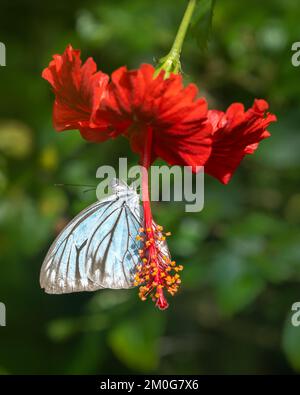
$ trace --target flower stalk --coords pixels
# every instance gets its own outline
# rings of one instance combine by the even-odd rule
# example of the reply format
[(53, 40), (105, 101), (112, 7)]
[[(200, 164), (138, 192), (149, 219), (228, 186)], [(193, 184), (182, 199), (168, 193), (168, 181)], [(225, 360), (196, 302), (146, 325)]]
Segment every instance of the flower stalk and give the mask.
[(189, 0), (189, 2), (180, 25), (170, 52), (164, 57), (160, 59), (157, 67), (155, 73), (155, 77), (163, 70), (165, 71), (165, 78), (169, 77), (171, 73), (177, 74), (181, 72), (181, 66), (180, 59), (183, 43), (195, 9), (196, 4), (198, 0)]

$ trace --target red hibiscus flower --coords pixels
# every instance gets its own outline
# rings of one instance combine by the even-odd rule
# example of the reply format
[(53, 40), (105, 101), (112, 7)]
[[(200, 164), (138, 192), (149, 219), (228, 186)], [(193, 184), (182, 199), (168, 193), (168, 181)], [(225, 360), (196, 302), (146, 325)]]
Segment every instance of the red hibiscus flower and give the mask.
[(184, 89), (181, 76), (173, 74), (166, 79), (163, 71), (155, 79), (154, 74), (155, 70), (153, 66), (144, 63), (138, 70), (128, 71), (126, 67), (122, 67), (113, 73), (105, 95), (92, 121), (96, 124), (105, 122), (109, 124), (116, 134), (121, 134), (129, 138), (133, 150), (139, 154), (141, 163), (144, 167), (142, 185), (145, 227), (141, 231), (141, 238), (144, 242), (144, 248), (140, 253), (144, 263), (136, 275), (136, 285), (140, 285), (140, 296), (143, 301), (149, 294), (161, 310), (167, 308), (168, 304), (164, 294), (164, 288), (172, 295), (177, 291), (180, 280), (178, 272), (183, 266), (177, 266), (171, 259), (167, 250), (162, 247), (165, 236), (162, 227), (154, 225), (151, 210), (148, 189), (148, 176), (147, 169), (158, 156), (171, 165), (187, 165), (193, 168), (203, 165), (208, 158), (211, 150), (211, 140), (212, 128), (207, 119), (207, 105), (205, 99), (197, 99), (197, 88), (192, 83)]
[(106, 95), (103, 99), (95, 115), (94, 123), (107, 122), (117, 134), (122, 134), (129, 138), (132, 149), (140, 155), (141, 162), (144, 167), (142, 184), (145, 226), (141, 231), (141, 238), (144, 242), (144, 248), (140, 252), (144, 264), (139, 269), (136, 274), (136, 285), (140, 285), (140, 296), (143, 301), (149, 294), (161, 310), (169, 307), (163, 291), (167, 290), (173, 296), (176, 292), (181, 281), (178, 272), (183, 268), (171, 260), (167, 250), (162, 247), (165, 235), (162, 227), (154, 225), (152, 216), (148, 191), (148, 176), (147, 169), (158, 156), (172, 165), (188, 165), (194, 167), (203, 165), (209, 156), (211, 148), (211, 138), (212, 128), (207, 119), (207, 105), (205, 99), (197, 99), (197, 88), (192, 84), (184, 89), (181, 76), (172, 74), (168, 79), (164, 79), (164, 72), (154, 78), (154, 68), (150, 65), (142, 65), (139, 70), (129, 71), (124, 67), (113, 73)]
[(171, 259), (167, 248), (163, 247), (165, 237), (168, 233), (163, 233), (163, 228), (153, 223), (148, 190), (148, 168), (158, 156), (171, 164), (192, 166), (193, 170), (206, 162), (211, 152), (212, 134), (212, 127), (207, 118), (207, 105), (205, 99), (197, 99), (197, 87), (191, 84), (185, 88), (180, 75), (172, 74), (167, 80), (163, 71), (155, 78), (153, 66), (145, 64), (137, 70), (129, 71), (123, 67), (114, 72), (109, 85), (107, 76), (100, 72), (96, 73), (96, 65), (91, 58), (81, 67), (80, 52), (68, 46), (63, 55), (55, 55), (53, 60), (43, 73), (43, 77), (54, 87), (55, 99), (53, 118), (55, 127), (58, 131), (69, 129), (79, 129), (84, 138), (91, 141), (103, 141), (110, 137), (124, 135), (129, 139), (132, 149), (140, 155), (140, 161), (143, 166), (143, 185), (142, 183), (145, 228), (141, 229), (141, 237), (144, 241), (144, 248), (140, 252), (143, 263), (136, 275), (136, 285), (140, 285), (140, 296), (143, 301), (149, 295), (160, 309), (165, 309), (168, 305), (164, 293), (164, 288), (172, 295), (177, 291), (180, 280), (178, 272), (183, 266), (177, 266)]
[(63, 55), (55, 55), (53, 60), (43, 72), (43, 77), (50, 82), (54, 90), (55, 98), (53, 117), (55, 127), (58, 131), (78, 128), (85, 139), (96, 142), (122, 135), (129, 139), (132, 149), (139, 154), (142, 166), (142, 185), (144, 216), (144, 227), (140, 231), (138, 238), (144, 241), (144, 248), (140, 250), (141, 261), (135, 277), (135, 284), (140, 286), (140, 297), (144, 301), (149, 295), (160, 309), (168, 308), (168, 303), (164, 294), (164, 289), (174, 296), (181, 281), (178, 272), (182, 270), (182, 265), (177, 266), (172, 260), (165, 244), (165, 237), (169, 234), (163, 232), (163, 228), (154, 223), (151, 211), (148, 187), (148, 169), (154, 160), (159, 157), (171, 165), (189, 165), (195, 171), (197, 166), (204, 166), (206, 172), (227, 184), (235, 170), (244, 156), (255, 151), (260, 141), (270, 135), (266, 129), (277, 117), (267, 112), (268, 104), (263, 100), (256, 100), (252, 108), (245, 112), (242, 104), (236, 103), (231, 105), (225, 113), (214, 110), (208, 111), (205, 99), (197, 97), (197, 87), (191, 84), (184, 88), (180, 75), (161, 72), (156, 76), (153, 66), (145, 64), (136, 70), (128, 71), (125, 66), (112, 73), (111, 82), (105, 74), (98, 72), (94, 62), (90, 57), (82, 66), (79, 51), (68, 46)]
[(276, 121), (276, 116), (267, 112), (269, 105), (265, 100), (255, 100), (253, 106), (245, 112), (243, 104), (235, 103), (230, 106), (225, 113), (220, 111), (212, 110), (208, 112), (208, 117), (213, 127), (213, 142), (211, 154), (204, 167), (205, 172), (215, 177), (225, 184), (229, 182), (234, 172), (246, 154), (252, 154), (257, 148), (260, 141), (270, 136), (270, 133), (266, 130), (271, 122)]
[(79, 50), (74, 50), (70, 44), (62, 55), (54, 55), (52, 60), (47, 68), (43, 70), (42, 77), (52, 85), (55, 95), (55, 99), (53, 111), (53, 123), (56, 130), (60, 131), (74, 129), (78, 129), (84, 138), (94, 141), (102, 141), (109, 137), (103, 132), (101, 135), (94, 132), (107, 129), (107, 125), (99, 124), (96, 126), (92, 124), (91, 119), (93, 113), (98, 107), (105, 91), (109, 79), (107, 75), (101, 72), (97, 72), (97, 67), (92, 58), (88, 58), (86, 62), (82, 65)]

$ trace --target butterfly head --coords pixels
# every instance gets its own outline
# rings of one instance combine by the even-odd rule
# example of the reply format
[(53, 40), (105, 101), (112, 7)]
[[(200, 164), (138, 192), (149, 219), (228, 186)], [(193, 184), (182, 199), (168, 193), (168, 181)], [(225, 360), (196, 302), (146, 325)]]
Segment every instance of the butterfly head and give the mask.
[(139, 207), (140, 203), (140, 197), (134, 184), (130, 185), (128, 185), (123, 181), (116, 178), (114, 178), (111, 182), (111, 187), (114, 194), (125, 201), (127, 205), (134, 209), (135, 208)]

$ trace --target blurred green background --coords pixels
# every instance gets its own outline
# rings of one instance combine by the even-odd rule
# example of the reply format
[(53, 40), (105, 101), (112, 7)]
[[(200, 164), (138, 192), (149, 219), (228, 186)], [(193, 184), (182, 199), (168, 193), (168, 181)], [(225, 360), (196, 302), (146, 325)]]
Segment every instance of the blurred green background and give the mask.
[[(0, 373), (89, 373), (227, 374), (240, 373), (294, 373), (300, 371), (300, 327), (294, 329), (290, 322), (291, 305), (300, 299), (300, 199), (299, 182), (300, 160), (300, 82), (300, 69), (291, 65), (291, 44), (300, 40), (300, 10), (298, 0), (229, 0), (217, 2), (212, 39), (205, 54), (199, 50), (193, 38), (187, 38), (183, 53), (183, 69), (186, 82), (195, 81), (212, 106), (224, 110), (231, 102), (240, 101), (249, 107), (255, 97), (267, 98), (279, 121), (271, 127), (272, 137), (262, 143), (256, 154), (246, 158), (229, 185), (224, 186), (207, 175), (205, 182), (205, 207), (201, 213), (186, 214), (181, 203), (161, 203), (154, 206), (155, 219), (173, 233), (168, 243), (175, 259), (185, 266), (181, 291), (172, 299), (167, 312), (156, 311), (151, 302), (140, 303), (136, 290), (124, 291), (105, 290), (97, 293), (51, 296), (44, 294), (39, 287), (39, 269), (51, 242), (64, 223), (95, 199), (94, 193), (83, 193), (82, 189), (54, 187), (55, 183), (95, 184), (96, 167), (105, 164), (117, 165), (119, 156), (129, 156), (129, 143), (122, 138), (99, 145), (89, 144), (81, 139), (78, 131), (55, 134), (51, 122), (53, 98), (50, 87), (39, 75), (54, 53), (62, 53), (68, 42), (81, 49), (84, 57), (93, 56), (101, 69), (107, 73), (124, 64), (133, 68), (144, 62), (151, 62), (167, 53), (186, 5), (187, 0), (88, 0), (16, 1), (1, 0), (0, 40), (7, 46), (7, 66), (0, 69), (0, 299), (7, 306), (7, 327), (0, 327)], [(130, 156), (132, 165), (138, 159)]]

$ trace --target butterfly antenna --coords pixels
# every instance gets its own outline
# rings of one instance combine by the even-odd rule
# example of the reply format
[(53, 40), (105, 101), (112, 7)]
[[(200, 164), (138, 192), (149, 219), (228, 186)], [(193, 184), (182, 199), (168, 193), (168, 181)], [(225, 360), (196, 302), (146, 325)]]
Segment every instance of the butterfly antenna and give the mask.
[(83, 193), (92, 192), (90, 191), (95, 191), (96, 189), (96, 187), (92, 187), (92, 188), (87, 189), (83, 191)]
[(85, 187), (95, 189), (97, 188), (93, 185), (81, 184), (69, 184), (57, 183), (55, 184), (54, 185), (54, 186), (59, 187)]

